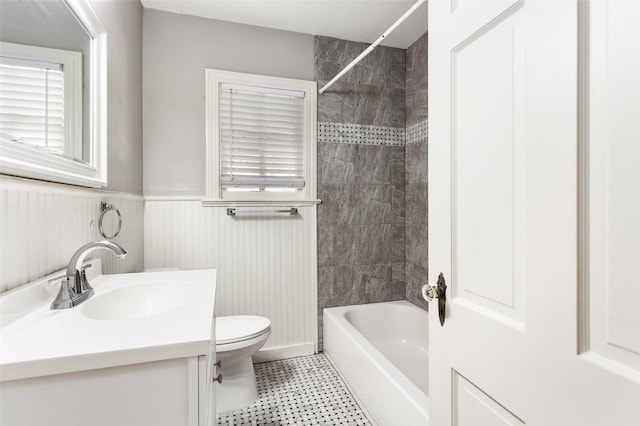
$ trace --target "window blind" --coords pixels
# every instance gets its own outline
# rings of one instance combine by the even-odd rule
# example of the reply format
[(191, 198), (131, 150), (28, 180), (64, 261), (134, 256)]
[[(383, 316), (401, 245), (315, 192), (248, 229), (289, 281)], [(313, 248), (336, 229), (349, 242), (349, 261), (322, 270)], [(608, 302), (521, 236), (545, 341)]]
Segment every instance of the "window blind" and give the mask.
[(0, 137), (5, 140), (13, 141), (43, 149), (54, 154), (63, 155), (65, 151), (64, 142), (64, 75), (60, 64), (54, 64), (3, 57), (0, 63)]
[(219, 121), (220, 125), (220, 148), (221, 186), (226, 189), (262, 190), (292, 188), (303, 188), (305, 184), (304, 179), (304, 92), (292, 91), (254, 86), (247, 86), (222, 83), (220, 89)]

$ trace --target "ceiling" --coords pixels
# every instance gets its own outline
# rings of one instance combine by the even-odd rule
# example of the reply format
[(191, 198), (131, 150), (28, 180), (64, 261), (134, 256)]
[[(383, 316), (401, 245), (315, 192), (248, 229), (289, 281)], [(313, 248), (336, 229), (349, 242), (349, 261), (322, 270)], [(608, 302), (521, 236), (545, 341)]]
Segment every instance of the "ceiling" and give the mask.
[[(266, 0), (141, 0), (144, 7), (164, 11), (296, 32), (370, 43), (374, 41), (414, 4), (414, 0)], [(382, 44), (389, 47), (407, 48), (427, 30), (427, 7), (426, 2), (389, 36), (385, 40)]]

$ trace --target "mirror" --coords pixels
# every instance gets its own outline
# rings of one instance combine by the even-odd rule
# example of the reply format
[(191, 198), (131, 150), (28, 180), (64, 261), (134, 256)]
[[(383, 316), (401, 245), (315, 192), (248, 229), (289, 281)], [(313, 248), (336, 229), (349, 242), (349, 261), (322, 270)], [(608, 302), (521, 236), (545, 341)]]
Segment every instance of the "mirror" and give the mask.
[(2, 0), (2, 12), (0, 16), (0, 173), (92, 187), (106, 186), (106, 30), (87, 0), (56, 0), (44, 1)]

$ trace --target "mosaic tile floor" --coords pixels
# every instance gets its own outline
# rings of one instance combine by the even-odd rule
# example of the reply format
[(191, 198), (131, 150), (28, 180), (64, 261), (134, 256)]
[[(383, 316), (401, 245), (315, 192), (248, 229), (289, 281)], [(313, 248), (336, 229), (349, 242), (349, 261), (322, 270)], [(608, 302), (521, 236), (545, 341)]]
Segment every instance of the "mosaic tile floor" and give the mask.
[(245, 409), (218, 414), (218, 426), (259, 425), (371, 425), (334, 369), (323, 354), (315, 355), (270, 362), (255, 365), (259, 397), (255, 403)]

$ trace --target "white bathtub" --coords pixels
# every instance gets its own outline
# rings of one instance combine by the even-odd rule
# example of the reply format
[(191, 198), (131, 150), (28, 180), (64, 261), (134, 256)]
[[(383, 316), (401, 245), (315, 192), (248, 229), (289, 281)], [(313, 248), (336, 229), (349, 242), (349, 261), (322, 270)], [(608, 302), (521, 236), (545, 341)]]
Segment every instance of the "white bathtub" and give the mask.
[(371, 420), (379, 425), (428, 426), (428, 313), (406, 301), (398, 301), (323, 309), (323, 338), (324, 352), (339, 373)]

